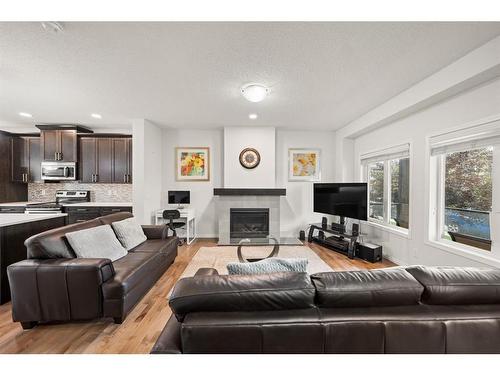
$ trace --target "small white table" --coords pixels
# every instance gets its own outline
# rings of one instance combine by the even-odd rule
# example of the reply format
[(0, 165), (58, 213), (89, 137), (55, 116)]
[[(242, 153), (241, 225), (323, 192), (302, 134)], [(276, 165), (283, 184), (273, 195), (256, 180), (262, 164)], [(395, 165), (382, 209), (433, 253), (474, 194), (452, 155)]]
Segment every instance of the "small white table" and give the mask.
[[(180, 214), (180, 218), (174, 221), (185, 222), (185, 228), (178, 228), (177, 232), (185, 232), (185, 236), (180, 235), (179, 237), (185, 237), (188, 245), (192, 243), (196, 238), (196, 221), (195, 210), (190, 208), (183, 209), (179, 209)], [(158, 225), (166, 224), (167, 220), (163, 219), (163, 210), (171, 210), (176, 208), (166, 208), (157, 210), (155, 214), (155, 224)]]

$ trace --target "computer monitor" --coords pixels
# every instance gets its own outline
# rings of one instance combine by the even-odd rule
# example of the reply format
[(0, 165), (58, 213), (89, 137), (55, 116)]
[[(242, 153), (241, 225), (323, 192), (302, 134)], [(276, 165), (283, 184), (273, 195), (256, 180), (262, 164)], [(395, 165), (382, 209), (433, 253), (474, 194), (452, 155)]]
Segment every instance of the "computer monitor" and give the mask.
[(179, 209), (181, 206), (186, 204), (190, 204), (190, 191), (168, 191), (168, 204), (175, 204), (179, 205)]

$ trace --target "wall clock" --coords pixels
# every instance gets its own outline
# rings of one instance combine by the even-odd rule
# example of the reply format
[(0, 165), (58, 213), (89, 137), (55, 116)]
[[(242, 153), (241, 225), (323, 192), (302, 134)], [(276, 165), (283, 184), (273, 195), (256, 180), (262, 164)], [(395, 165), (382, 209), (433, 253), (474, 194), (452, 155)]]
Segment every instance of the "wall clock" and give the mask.
[(246, 148), (241, 151), (239, 158), (240, 163), (244, 168), (249, 169), (253, 169), (257, 167), (259, 165), (260, 161), (260, 155), (258, 151), (256, 149), (252, 148)]

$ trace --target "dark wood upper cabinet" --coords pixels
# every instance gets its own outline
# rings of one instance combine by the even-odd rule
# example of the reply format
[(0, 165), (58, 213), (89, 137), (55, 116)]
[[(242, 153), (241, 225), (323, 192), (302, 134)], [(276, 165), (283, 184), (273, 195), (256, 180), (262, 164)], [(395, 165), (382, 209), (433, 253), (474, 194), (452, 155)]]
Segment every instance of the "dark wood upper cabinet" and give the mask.
[(93, 137), (80, 137), (80, 155), (79, 160), (80, 180), (83, 182), (106, 183), (131, 183), (131, 138)]
[(41, 181), (41, 172), (40, 137), (16, 137), (11, 138), (11, 149), (12, 155), (11, 159), (12, 181), (24, 183)]
[(109, 138), (97, 138), (97, 182), (104, 183), (110, 183), (114, 182), (113, 179), (113, 149), (112, 151), (113, 143), (113, 139)]
[(76, 130), (43, 130), (41, 133), (41, 145), (43, 160), (46, 161), (54, 161), (77, 162), (77, 135)]
[(95, 182), (95, 176), (97, 173), (97, 142), (96, 138), (86, 137), (81, 137), (79, 142), (80, 142), (79, 172), (80, 181), (90, 183)]

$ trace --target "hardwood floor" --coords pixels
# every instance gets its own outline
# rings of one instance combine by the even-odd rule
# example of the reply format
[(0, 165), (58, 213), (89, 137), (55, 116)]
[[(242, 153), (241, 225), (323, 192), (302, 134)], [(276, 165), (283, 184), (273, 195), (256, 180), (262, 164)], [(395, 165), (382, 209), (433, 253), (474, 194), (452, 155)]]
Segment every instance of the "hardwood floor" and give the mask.
[[(216, 246), (216, 241), (209, 239), (199, 239), (189, 246), (185, 245), (179, 248), (179, 254), (173, 264), (143, 299), (137, 305), (121, 325), (114, 324), (111, 318), (78, 323), (44, 324), (38, 326), (31, 330), (23, 331), (19, 323), (12, 323), (10, 303), (0, 306), (0, 353), (148, 353), (152, 347), (171, 314), (167, 299), (168, 293), (200, 247)], [(351, 260), (344, 256), (315, 244), (305, 243), (335, 270), (350, 270), (382, 268), (395, 265), (387, 260), (373, 264), (359, 259)]]

